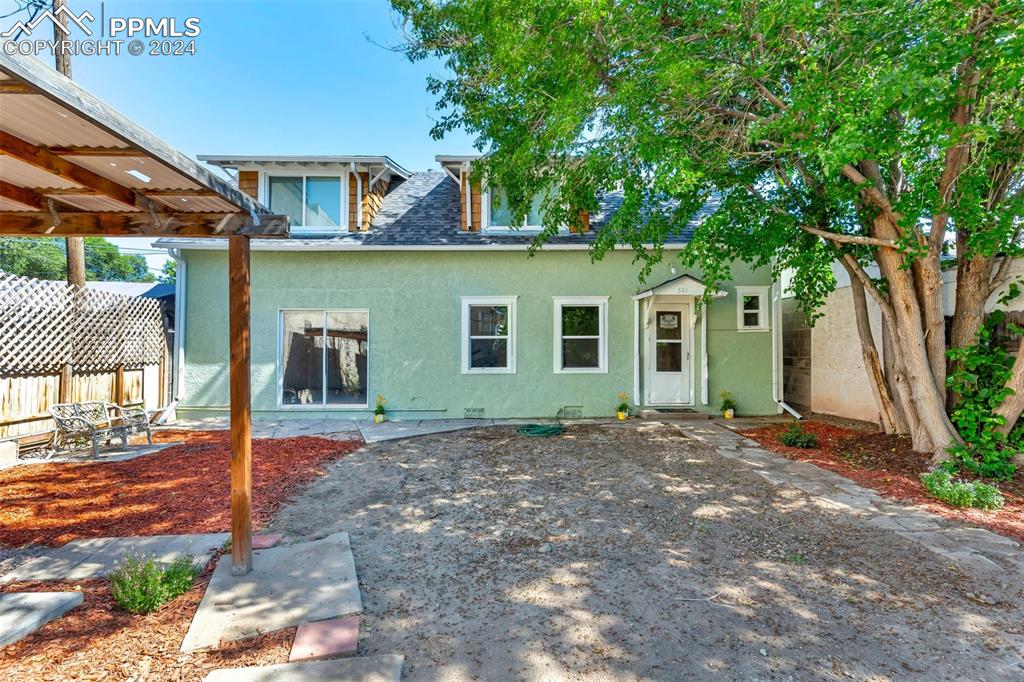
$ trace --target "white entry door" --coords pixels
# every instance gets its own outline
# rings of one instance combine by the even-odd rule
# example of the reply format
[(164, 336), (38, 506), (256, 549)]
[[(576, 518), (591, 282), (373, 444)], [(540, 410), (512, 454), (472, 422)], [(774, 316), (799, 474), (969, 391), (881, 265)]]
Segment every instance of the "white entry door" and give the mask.
[(690, 402), (689, 349), (689, 304), (663, 304), (653, 304), (649, 319), (650, 323), (647, 328), (647, 355), (646, 370), (647, 403), (654, 405), (686, 404)]

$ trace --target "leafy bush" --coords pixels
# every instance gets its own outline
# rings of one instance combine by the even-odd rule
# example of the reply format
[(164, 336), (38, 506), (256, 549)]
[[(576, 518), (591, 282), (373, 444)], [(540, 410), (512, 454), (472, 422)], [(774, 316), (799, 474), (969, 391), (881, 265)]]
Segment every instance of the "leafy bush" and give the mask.
[(721, 402), (720, 409), (723, 413), (729, 410), (736, 410), (737, 404), (731, 392), (723, 390), (720, 394)]
[(1005, 349), (996, 331), (1005, 318), (1004, 311), (994, 311), (987, 318), (974, 345), (950, 350), (946, 353), (953, 362), (954, 369), (947, 378), (947, 385), (958, 399), (950, 417), (966, 443), (955, 445), (948, 451), (960, 466), (979, 475), (999, 479), (1010, 479), (1016, 468), (1012, 461), (1013, 455), (1021, 451), (1021, 433), (1015, 432), (1009, 438), (998, 430), (1005, 420), (994, 412), (1013, 391), (1005, 386), (1012, 372), (1013, 359)]
[(158, 565), (153, 558), (147, 558), (140, 556), (127, 556), (110, 574), (108, 579), (113, 597), (120, 607), (132, 613), (147, 613), (183, 594), (191, 587), (198, 572), (191, 556), (180, 558), (165, 566)]
[(950, 473), (943, 469), (937, 469), (929, 473), (921, 475), (921, 480), (928, 491), (937, 498), (953, 506), (962, 507), (971, 507), (986, 510), (993, 510), (1001, 508), (1004, 503), (1003, 497), (995, 487), (981, 482), (954, 481)]
[(786, 446), (807, 449), (818, 447), (818, 440), (815, 434), (810, 432), (806, 432), (799, 426), (793, 423), (780, 437), (781, 443)]

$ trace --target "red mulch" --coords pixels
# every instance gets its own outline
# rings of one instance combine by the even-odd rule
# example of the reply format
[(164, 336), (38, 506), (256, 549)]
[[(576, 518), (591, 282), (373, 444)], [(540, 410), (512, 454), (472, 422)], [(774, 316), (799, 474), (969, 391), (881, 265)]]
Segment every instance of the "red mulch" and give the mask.
[(149, 614), (135, 615), (122, 611), (112, 599), (106, 580), (69, 582), (23, 583), (6, 586), (3, 591), (84, 591), (84, 602), (62, 617), (51, 622), (25, 639), (0, 650), (0, 681), (23, 682), (29, 680), (201, 680), (211, 669), (286, 663), (296, 628), (280, 630), (253, 639), (227, 644), (216, 650), (181, 653), (179, 648), (208, 583), (212, 572), (209, 568), (187, 593)]
[[(58, 546), (79, 538), (217, 532), (230, 530), (229, 490), (230, 435), (226, 431), (200, 432), (168, 431), (158, 433), (155, 441), (186, 441), (153, 454), (122, 462), (100, 463), (47, 463), (20, 466), (0, 471), (0, 544), (10, 546), (37, 544)], [(296, 487), (324, 474), (325, 465), (357, 449), (362, 441), (338, 441), (316, 437), (253, 440), (253, 521), (256, 528), (266, 523)]]
[(953, 507), (931, 497), (919, 479), (919, 474), (929, 470), (930, 455), (913, 452), (908, 438), (855, 430), (820, 421), (811, 420), (800, 423), (804, 430), (813, 433), (818, 437), (819, 447), (812, 449), (791, 448), (781, 444), (779, 437), (790, 424), (775, 424), (741, 432), (768, 449), (792, 459), (806, 461), (844, 476), (859, 484), (873, 489), (883, 496), (910, 503), (947, 518), (979, 526), (1024, 542), (1024, 475), (1018, 473), (1012, 481), (995, 483), (1007, 501), (1002, 509), (993, 512)]

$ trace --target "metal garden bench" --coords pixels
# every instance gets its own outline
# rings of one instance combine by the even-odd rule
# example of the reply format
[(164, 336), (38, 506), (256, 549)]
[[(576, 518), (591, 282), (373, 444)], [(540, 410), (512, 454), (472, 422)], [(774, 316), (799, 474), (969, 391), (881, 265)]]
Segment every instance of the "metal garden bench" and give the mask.
[(148, 414), (141, 408), (128, 408), (104, 401), (89, 401), (85, 402), (56, 404), (48, 409), (56, 425), (54, 447), (58, 449), (69, 448), (91, 442), (94, 456), (98, 456), (100, 442), (108, 443), (115, 438), (120, 438), (125, 448), (128, 446), (128, 437), (134, 433), (146, 433), (148, 443), (153, 443)]

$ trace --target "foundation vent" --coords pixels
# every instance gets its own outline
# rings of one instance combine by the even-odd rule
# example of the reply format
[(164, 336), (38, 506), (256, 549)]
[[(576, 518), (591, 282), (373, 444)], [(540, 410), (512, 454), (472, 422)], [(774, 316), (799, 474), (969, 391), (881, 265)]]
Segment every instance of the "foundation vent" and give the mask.
[(469, 419), (481, 419), (485, 418), (485, 408), (479, 407), (468, 407), (464, 409), (464, 418)]
[(561, 410), (561, 417), (567, 419), (582, 419), (584, 416), (583, 406), (564, 406)]

